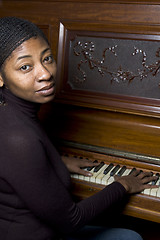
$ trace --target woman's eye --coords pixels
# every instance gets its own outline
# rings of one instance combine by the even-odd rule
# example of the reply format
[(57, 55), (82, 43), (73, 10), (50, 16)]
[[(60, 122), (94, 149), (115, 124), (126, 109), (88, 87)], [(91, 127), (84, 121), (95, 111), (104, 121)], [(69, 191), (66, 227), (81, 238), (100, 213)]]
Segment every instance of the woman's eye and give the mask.
[(30, 66), (28, 65), (23, 65), (20, 69), (20, 70), (25, 71), (26, 71), (30, 70)]
[(53, 62), (53, 57), (52, 56), (48, 56), (44, 58), (44, 62), (51, 63)]

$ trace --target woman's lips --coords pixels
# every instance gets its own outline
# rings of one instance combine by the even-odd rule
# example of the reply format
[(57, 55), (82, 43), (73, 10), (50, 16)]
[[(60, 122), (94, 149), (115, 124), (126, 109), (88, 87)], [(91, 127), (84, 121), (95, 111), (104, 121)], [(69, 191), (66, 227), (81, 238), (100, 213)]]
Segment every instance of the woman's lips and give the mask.
[(54, 94), (55, 88), (55, 84), (53, 83), (47, 86), (42, 87), (42, 88), (37, 91), (35, 91), (39, 94), (46, 96), (53, 94)]

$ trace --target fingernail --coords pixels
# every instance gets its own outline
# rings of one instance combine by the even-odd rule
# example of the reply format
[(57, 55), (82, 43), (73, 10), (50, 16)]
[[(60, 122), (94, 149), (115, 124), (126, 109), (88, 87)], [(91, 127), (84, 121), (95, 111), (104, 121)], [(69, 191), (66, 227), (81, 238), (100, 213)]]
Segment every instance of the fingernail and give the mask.
[(90, 173), (88, 173), (87, 176), (92, 176), (92, 174)]

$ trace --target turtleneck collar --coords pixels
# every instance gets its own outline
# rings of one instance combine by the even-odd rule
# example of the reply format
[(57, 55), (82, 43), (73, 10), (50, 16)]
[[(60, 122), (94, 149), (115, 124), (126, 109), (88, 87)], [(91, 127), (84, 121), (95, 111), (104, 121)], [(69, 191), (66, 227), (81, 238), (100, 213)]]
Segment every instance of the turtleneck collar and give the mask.
[(26, 114), (30, 117), (33, 118), (37, 118), (37, 114), (40, 108), (41, 104), (28, 101), (23, 99), (16, 96), (8, 89), (4, 87), (3, 86), (2, 91), (3, 97), (6, 105), (14, 106), (14, 107), (18, 109), (22, 112)]

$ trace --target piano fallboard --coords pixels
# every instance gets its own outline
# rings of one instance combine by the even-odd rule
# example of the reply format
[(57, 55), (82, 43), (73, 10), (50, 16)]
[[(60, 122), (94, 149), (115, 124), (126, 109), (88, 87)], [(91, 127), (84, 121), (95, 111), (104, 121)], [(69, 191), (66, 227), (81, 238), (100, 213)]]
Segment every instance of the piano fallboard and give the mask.
[[(126, 202), (121, 211), (121, 213), (130, 216), (155, 222), (160, 223), (160, 197), (150, 195), (141, 193), (129, 196)], [(115, 165), (119, 164), (121, 167), (125, 166), (128, 168), (135, 168), (139, 170), (147, 171), (151, 171), (155, 174), (160, 172), (160, 167), (158, 164), (148, 163), (140, 161), (136, 161), (132, 159), (128, 159), (126, 158), (97, 153), (80, 149), (68, 148), (63, 148), (63, 151), (61, 148), (61, 154), (66, 157), (73, 158), (78, 157), (82, 159), (88, 158), (93, 161), (97, 159), (99, 163), (103, 161), (106, 165), (112, 163)], [(91, 196), (101, 190), (105, 187), (105, 185), (94, 182), (87, 181), (83, 179), (75, 178), (73, 174), (71, 174), (72, 186), (72, 192), (74, 196), (75, 196), (77, 200), (81, 200)]]

